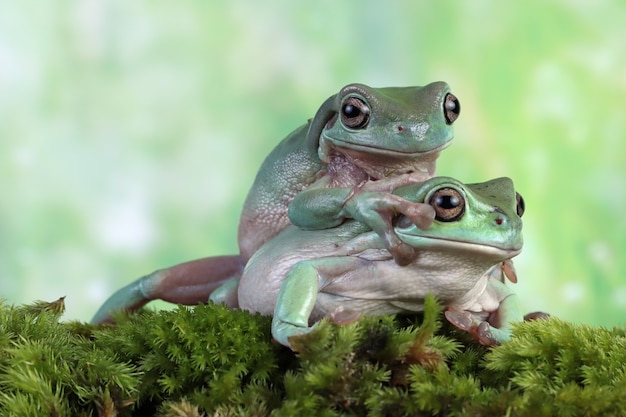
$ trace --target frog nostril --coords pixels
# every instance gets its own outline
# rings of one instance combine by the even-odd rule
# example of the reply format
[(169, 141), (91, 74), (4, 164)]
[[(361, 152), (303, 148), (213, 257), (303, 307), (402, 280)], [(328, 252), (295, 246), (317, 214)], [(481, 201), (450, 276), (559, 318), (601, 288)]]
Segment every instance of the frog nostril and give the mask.
[(402, 132), (404, 131), (404, 127), (402, 125), (398, 125), (396, 128), (398, 132)]
[(504, 219), (502, 217), (498, 217), (495, 219), (495, 223), (498, 225), (502, 225), (504, 223)]

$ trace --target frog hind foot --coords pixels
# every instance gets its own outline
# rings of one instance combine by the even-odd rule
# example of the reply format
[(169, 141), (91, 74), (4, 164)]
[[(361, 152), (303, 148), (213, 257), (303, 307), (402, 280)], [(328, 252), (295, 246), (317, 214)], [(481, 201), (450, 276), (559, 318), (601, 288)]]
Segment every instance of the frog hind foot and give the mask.
[(524, 316), (524, 321), (529, 321), (541, 319), (547, 319), (551, 317), (552, 316), (548, 313), (543, 312), (539, 311), (535, 311), (537, 312), (532, 312), (525, 315)]
[[(118, 311), (135, 311), (151, 301), (158, 300), (187, 305), (194, 305), (202, 302), (206, 302), (214, 291), (228, 281), (241, 276), (245, 263), (242, 257), (238, 255), (210, 257), (187, 262), (154, 272), (138, 279), (117, 291), (105, 301), (90, 321), (95, 324), (113, 322), (113, 314)], [(238, 307), (236, 298), (228, 297), (223, 300), (230, 307)]]
[(473, 338), (481, 344), (488, 347), (498, 345), (510, 339), (510, 331), (507, 329), (502, 329), (494, 327), (487, 322), (478, 320), (470, 313), (465, 311), (460, 311), (449, 307), (444, 313), (447, 320), (452, 324), (458, 328), (469, 333)]

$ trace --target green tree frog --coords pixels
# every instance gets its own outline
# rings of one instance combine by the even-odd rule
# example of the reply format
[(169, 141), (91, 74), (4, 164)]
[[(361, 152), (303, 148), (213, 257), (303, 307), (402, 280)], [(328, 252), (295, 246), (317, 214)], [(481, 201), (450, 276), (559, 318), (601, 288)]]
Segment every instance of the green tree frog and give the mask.
[(358, 219), (376, 232), (399, 264), (408, 264), (415, 255), (414, 249), (397, 236), (390, 222), (394, 213), (402, 213), (422, 228), (428, 228), (434, 216), (431, 206), (411, 202), (389, 192), (405, 184), (418, 183), (433, 176), (437, 157), (453, 138), (452, 126), (461, 111), (459, 102), (445, 82), (435, 82), (422, 87), (371, 88), (362, 84), (347, 85), (323, 103), (314, 117), (279, 143), (263, 162), (243, 207), (238, 232), (240, 254), (203, 258), (162, 269), (140, 278), (114, 293), (95, 314), (93, 322), (109, 321), (111, 312), (117, 310), (134, 310), (155, 299), (184, 304), (203, 302), (210, 296), (233, 307), (237, 306), (237, 282), (247, 262), (257, 249), (292, 223), (303, 228), (314, 229), (334, 227), (348, 218)]
[(291, 346), (291, 338), (311, 331), (318, 320), (327, 316), (339, 323), (351, 321), (362, 314), (373, 315), (403, 313), (421, 311), (425, 296), (432, 292), (446, 307), (446, 317), (455, 325), (474, 334), (481, 343), (489, 345), (507, 340), (510, 334), (510, 323), (524, 319), (519, 313), (516, 297), (497, 275), (491, 274), (495, 266), (517, 255), (522, 249), (522, 219), (524, 204), (509, 178), (501, 178), (482, 183), (465, 185), (453, 178), (436, 177), (419, 184), (412, 184), (396, 189), (393, 194), (411, 201), (430, 205), (436, 214), (433, 224), (425, 230), (417, 226), (402, 213), (394, 219), (394, 230), (399, 238), (418, 252), (418, 256), (408, 265), (400, 266), (394, 261), (382, 238), (365, 224), (350, 219), (335, 228), (309, 231), (291, 225), (263, 245), (251, 258), (245, 268), (238, 290), (240, 308), (273, 316), (272, 333), (275, 339), (284, 345)]

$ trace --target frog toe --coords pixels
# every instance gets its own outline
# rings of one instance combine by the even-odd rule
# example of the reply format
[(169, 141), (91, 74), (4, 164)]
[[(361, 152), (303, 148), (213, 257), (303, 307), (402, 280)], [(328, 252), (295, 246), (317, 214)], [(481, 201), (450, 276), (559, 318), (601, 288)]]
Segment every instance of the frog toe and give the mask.
[(480, 321), (475, 318), (468, 312), (449, 308), (444, 314), (447, 320), (456, 327), (472, 335), (473, 338), (481, 344), (488, 347), (497, 345), (510, 339), (510, 331), (506, 329), (502, 329), (491, 326), (487, 321)]
[(412, 262), (417, 258), (417, 251), (411, 246), (405, 243), (401, 242), (391, 247), (390, 246), (389, 250), (398, 266), (404, 266), (408, 265)]
[(461, 311), (452, 308), (448, 308), (444, 313), (447, 320), (452, 324), (463, 331), (470, 332), (474, 324), (474, 321), (472, 317), (469, 313)]
[(550, 314), (544, 312), (538, 311), (536, 312), (532, 312), (525, 315), (524, 316), (524, 321), (530, 321), (540, 319), (546, 319), (550, 318)]

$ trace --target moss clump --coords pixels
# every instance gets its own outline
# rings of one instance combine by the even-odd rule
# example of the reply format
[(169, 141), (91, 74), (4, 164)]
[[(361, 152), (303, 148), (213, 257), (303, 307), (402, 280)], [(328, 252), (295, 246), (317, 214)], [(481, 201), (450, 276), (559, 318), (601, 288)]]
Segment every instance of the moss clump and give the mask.
[(117, 326), (95, 326), (78, 322), (58, 322), (63, 310), (62, 300), (25, 306), (0, 306), (0, 416), (131, 416), (136, 415), (183, 416), (323, 416), (504, 415), (527, 416), (626, 415), (626, 336), (624, 330), (575, 325), (555, 319), (517, 324), (512, 341), (489, 350), (466, 340), (465, 336), (440, 322), (441, 312), (434, 299), (428, 299), (423, 317), (366, 317), (344, 327), (322, 321), (317, 331), (299, 340), (299, 355), (271, 341), (269, 318), (210, 305), (156, 312), (146, 311), (130, 316), (120, 316)]

